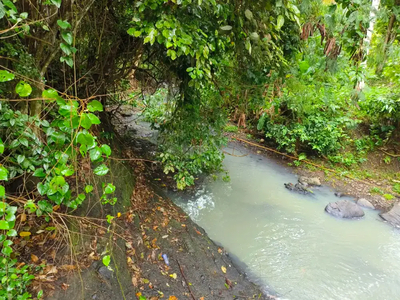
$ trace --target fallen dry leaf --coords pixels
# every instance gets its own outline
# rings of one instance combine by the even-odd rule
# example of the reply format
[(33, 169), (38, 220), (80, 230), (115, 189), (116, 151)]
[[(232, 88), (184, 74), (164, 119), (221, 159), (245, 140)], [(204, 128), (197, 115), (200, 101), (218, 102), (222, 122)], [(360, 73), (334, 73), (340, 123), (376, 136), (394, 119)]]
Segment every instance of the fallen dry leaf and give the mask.
[(45, 275), (53, 274), (57, 274), (58, 272), (57, 268), (56, 266), (52, 266), (48, 265), (48, 267), (47, 265), (44, 271), (47, 274)]
[(32, 262), (36, 263), (40, 260), (39, 259), (36, 255), (32, 254), (31, 253), (31, 258)]
[(134, 277), (136, 276), (132, 277), (132, 283), (134, 287), (137, 287), (138, 285), (138, 281), (136, 277)]
[(77, 268), (76, 267), (75, 265), (63, 265), (58, 268), (66, 271), (71, 271)]
[(226, 273), (227, 270), (225, 266), (221, 266), (221, 269), (223, 273)]
[(65, 283), (63, 283), (62, 282), (61, 287), (65, 292), (69, 287), (70, 285)]
[(21, 222), (25, 222), (27, 218), (27, 215), (24, 213), (23, 212), (20, 216), (20, 220)]
[(218, 248), (218, 253), (222, 254), (222, 249), (220, 248)]

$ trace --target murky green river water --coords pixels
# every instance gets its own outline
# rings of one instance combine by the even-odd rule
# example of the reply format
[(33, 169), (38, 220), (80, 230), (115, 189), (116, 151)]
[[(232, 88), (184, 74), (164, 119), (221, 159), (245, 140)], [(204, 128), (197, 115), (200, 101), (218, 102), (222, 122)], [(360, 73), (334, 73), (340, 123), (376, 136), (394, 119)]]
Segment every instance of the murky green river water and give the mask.
[[(283, 299), (304, 300), (362, 300), (391, 300), (400, 299), (400, 233), (381, 221), (376, 211), (364, 209), (367, 215), (361, 220), (343, 220), (334, 218), (324, 212), (324, 208), (328, 202), (339, 200), (326, 188), (318, 189), (313, 196), (304, 196), (289, 192), (282, 185), (286, 182), (296, 182), (297, 178), (288, 170), (261, 156), (250, 154), (244, 157), (227, 156), (224, 164), (231, 178), (230, 182), (207, 180), (194, 196), (183, 196), (175, 200), (198, 224), (204, 228), (213, 240), (224, 245), (225, 249), (247, 265), (247, 272), (254, 281), (275, 292)], [(235, 149), (235, 154), (246, 153), (245, 148)]]

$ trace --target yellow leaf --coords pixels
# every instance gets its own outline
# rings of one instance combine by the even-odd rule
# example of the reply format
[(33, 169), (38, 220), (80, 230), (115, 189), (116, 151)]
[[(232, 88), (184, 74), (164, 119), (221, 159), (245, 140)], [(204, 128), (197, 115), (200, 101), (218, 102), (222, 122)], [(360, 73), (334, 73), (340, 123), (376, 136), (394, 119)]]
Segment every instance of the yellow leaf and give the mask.
[(225, 268), (227, 267), (221, 266), (221, 269), (223, 273), (226, 273), (227, 269)]
[(31, 235), (31, 232), (21, 232), (18, 234), (22, 237), (27, 237)]
[(168, 275), (174, 279), (176, 279), (177, 278), (177, 274), (175, 273)]

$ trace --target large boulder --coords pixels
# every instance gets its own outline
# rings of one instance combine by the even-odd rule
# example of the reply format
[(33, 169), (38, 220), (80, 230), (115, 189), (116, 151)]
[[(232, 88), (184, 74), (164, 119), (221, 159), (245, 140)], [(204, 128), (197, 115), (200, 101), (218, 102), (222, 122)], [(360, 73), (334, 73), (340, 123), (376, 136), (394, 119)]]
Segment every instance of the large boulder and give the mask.
[(385, 213), (381, 213), (380, 216), (383, 219), (388, 222), (392, 225), (396, 227), (400, 227), (400, 204), (398, 203), (396, 203), (392, 208), (391, 210)]
[(356, 203), (346, 200), (339, 200), (341, 201), (332, 202), (328, 204), (325, 208), (325, 211), (333, 216), (341, 218), (357, 218), (362, 217), (364, 216), (364, 212)]
[(321, 186), (321, 183), (319, 178), (317, 177), (309, 177), (301, 176), (298, 180), (301, 184), (313, 186)]
[(371, 202), (364, 198), (360, 198), (357, 200), (357, 204), (360, 206), (371, 209), (375, 209), (374, 205)]

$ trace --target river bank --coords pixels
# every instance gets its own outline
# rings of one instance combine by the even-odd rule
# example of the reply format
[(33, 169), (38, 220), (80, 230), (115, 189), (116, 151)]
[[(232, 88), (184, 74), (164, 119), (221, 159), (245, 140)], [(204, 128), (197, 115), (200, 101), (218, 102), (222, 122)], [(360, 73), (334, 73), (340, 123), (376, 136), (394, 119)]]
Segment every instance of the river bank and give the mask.
[[(293, 162), (295, 161), (287, 157), (276, 152), (274, 147), (267, 144), (262, 137), (257, 136), (257, 138), (248, 139), (246, 132), (239, 132), (237, 133), (228, 133), (226, 134), (231, 143), (237, 143), (248, 149), (254, 153), (260, 154), (273, 160), (284, 167), (289, 168), (295, 174), (299, 176), (314, 177), (318, 177), (323, 185), (331, 188), (337, 192), (338, 198), (345, 196), (351, 197), (357, 199), (362, 198), (366, 199), (373, 204), (375, 208), (383, 212), (389, 211), (398, 200), (399, 195), (392, 190), (392, 185), (398, 181), (394, 178), (392, 179), (387, 176), (383, 178), (379, 178), (381, 168), (377, 168), (376, 164), (371, 163), (366, 170), (376, 175), (375, 178), (358, 178), (351, 174), (346, 174), (340, 171), (332, 170), (332, 166), (327, 166), (325, 162), (321, 159), (307, 160), (314, 164), (320, 166), (319, 168), (302, 161), (297, 167)], [(384, 195), (394, 194), (393, 198), (387, 199)], [(271, 148), (273, 151), (266, 150)]]
[[(114, 207), (100, 205), (99, 199), (90, 199), (89, 204), (78, 211), (79, 223), (72, 226), (81, 228), (72, 241), (62, 253), (58, 253), (59, 264), (67, 264), (68, 256), (72, 259), (68, 263), (75, 272), (59, 272), (54, 284), (46, 290), (47, 299), (105, 299), (168, 299), (172, 300), (181, 299), (203, 300), (210, 299), (276, 299), (267, 291), (262, 289), (250, 281), (240, 266), (240, 262), (229, 255), (224, 248), (213, 242), (202, 228), (195, 224), (184, 211), (163, 194), (163, 184), (154, 178), (161, 172), (158, 164), (152, 161), (156, 147), (152, 141), (154, 132), (145, 125), (134, 121), (134, 116), (127, 116), (128, 122), (114, 123), (119, 133), (116, 137), (123, 150), (114, 152), (119, 154), (110, 166), (110, 174), (107, 180), (115, 185), (118, 201)], [(109, 269), (102, 262), (103, 255), (110, 255)], [(104, 221), (108, 215), (115, 216), (110, 224)], [(118, 140), (123, 136), (131, 138)]]

